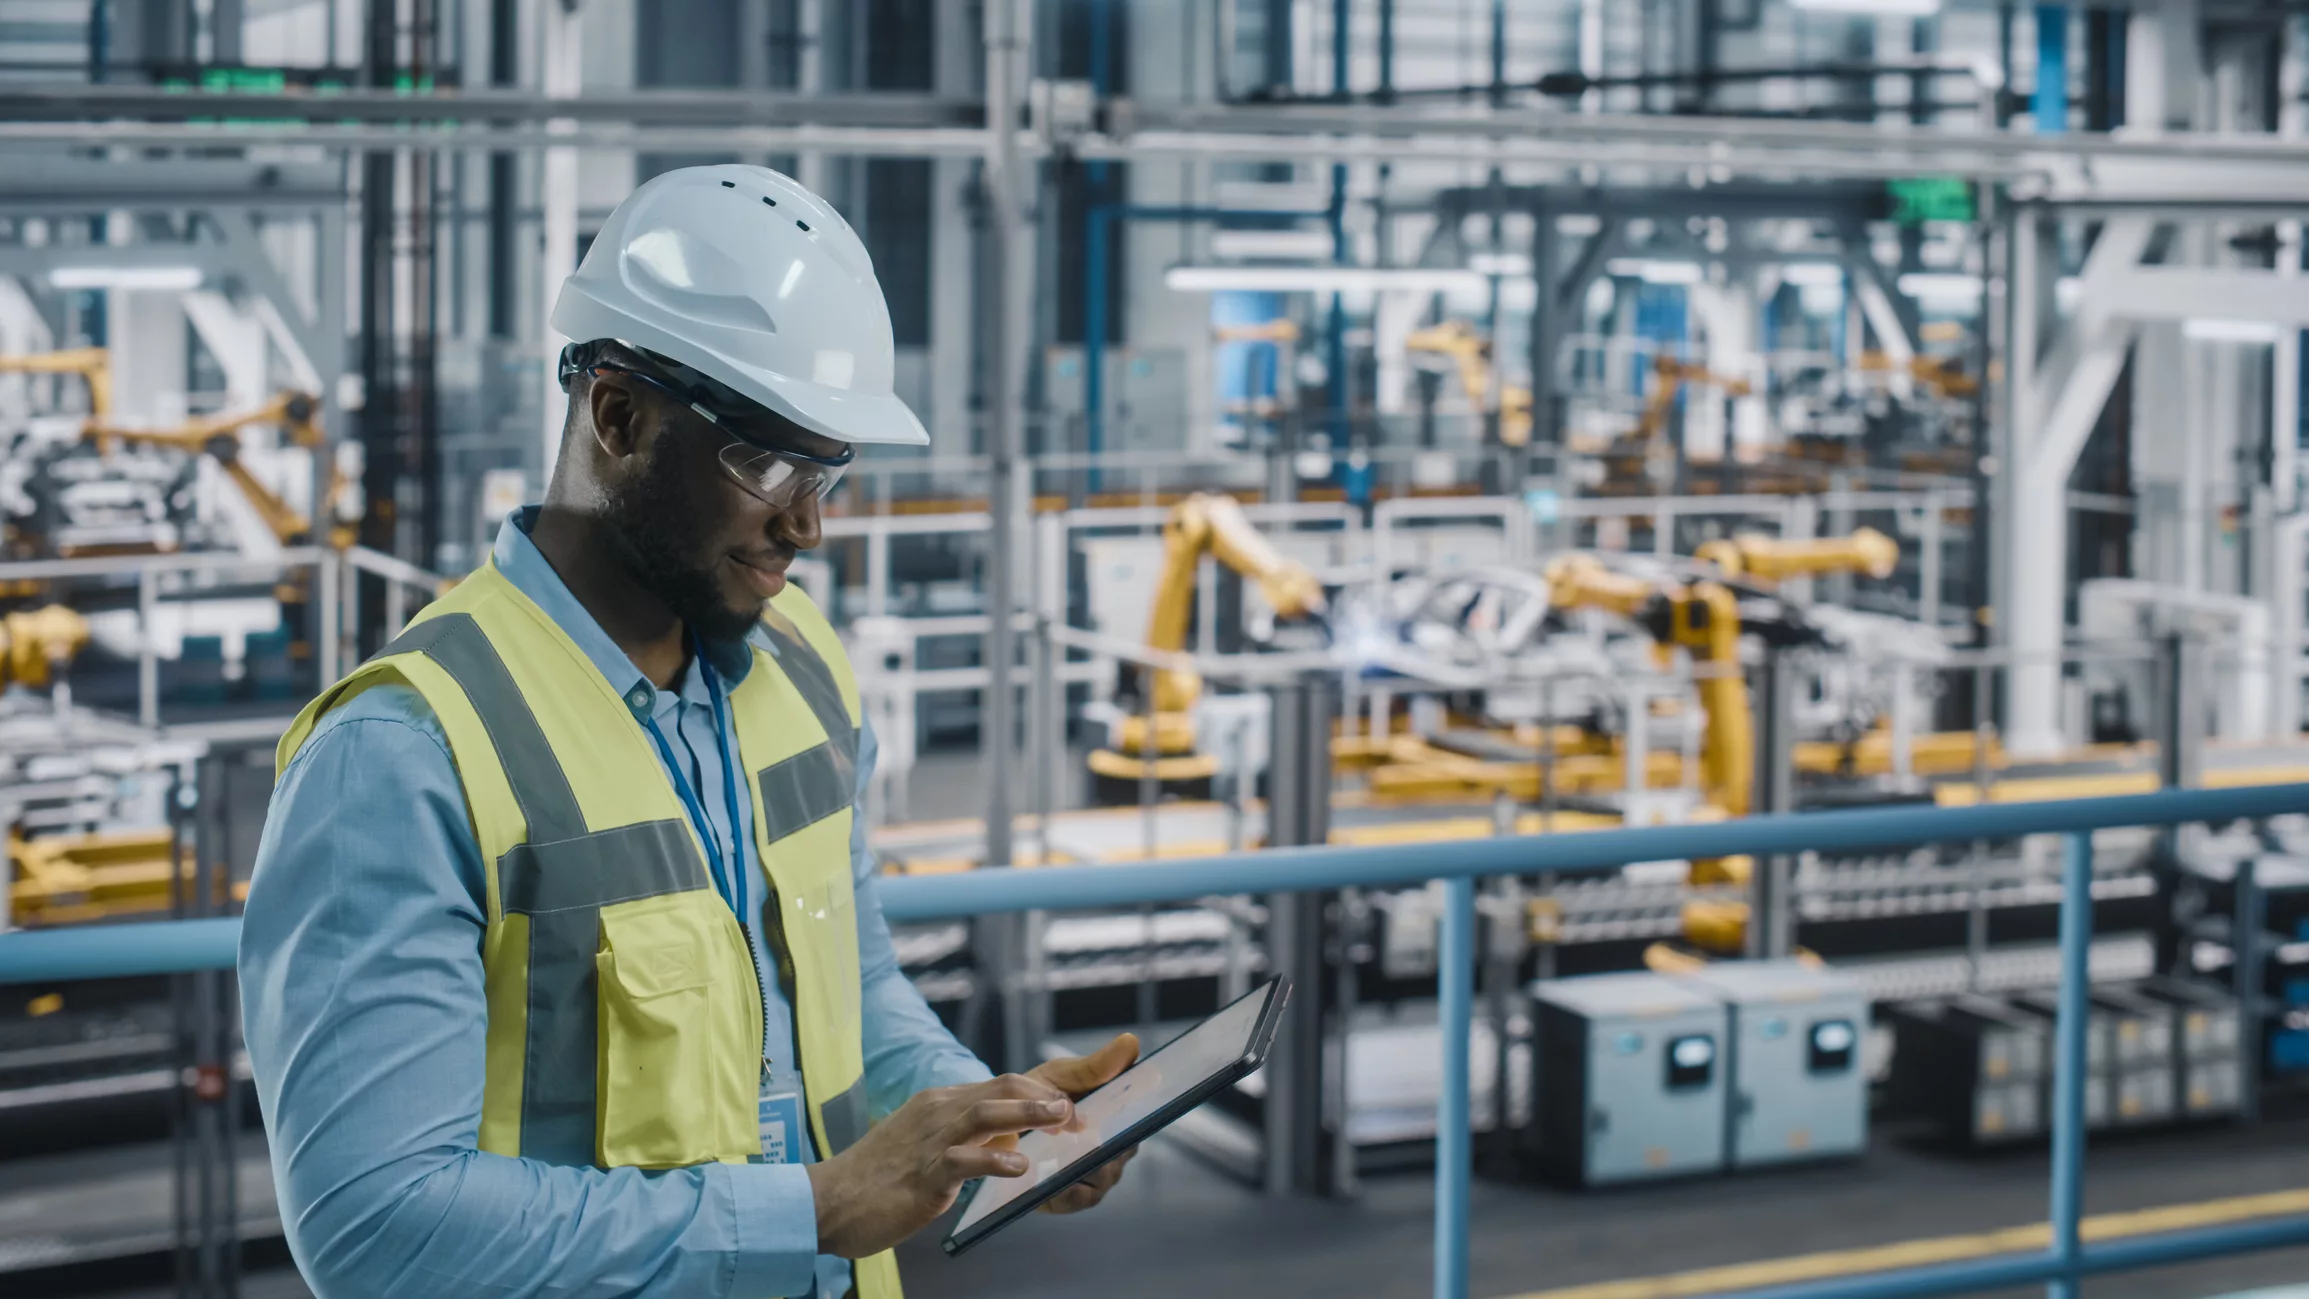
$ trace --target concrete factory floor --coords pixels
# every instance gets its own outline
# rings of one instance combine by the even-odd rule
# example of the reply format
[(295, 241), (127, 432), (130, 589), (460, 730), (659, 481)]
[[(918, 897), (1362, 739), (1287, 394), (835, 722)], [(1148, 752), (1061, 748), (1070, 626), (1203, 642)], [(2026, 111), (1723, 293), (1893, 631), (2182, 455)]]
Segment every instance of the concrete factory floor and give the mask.
[[(1479, 1179), (1474, 1194), (1473, 1292), (1486, 1298), (1987, 1230), (2042, 1221), (2045, 1212), (2045, 1157), (2041, 1151), (1985, 1158), (1930, 1154), (1884, 1139), (1864, 1162), (1612, 1192), (1559, 1190)], [(1431, 1185), (1422, 1173), (1373, 1177), (1352, 1202), (1270, 1202), (1159, 1141), (1133, 1167), (1130, 1178), (1106, 1207), (1068, 1221), (1037, 1216), (958, 1261), (940, 1256), (934, 1235), (904, 1249), (913, 1299), (1177, 1299), (1177, 1297), (1336, 1294), (1378, 1299), (1428, 1294)], [(2087, 1210), (2097, 1214), (2303, 1188), (2309, 1118), (2272, 1121), (2258, 1126), (2104, 1140), (2091, 1153)], [(2094, 1279), (2084, 1288), (2092, 1299), (2194, 1299), (2309, 1278), (2309, 1249), (2219, 1260), (2156, 1272)], [(113, 1164), (106, 1213), (82, 1199), (55, 1208), (85, 1221), (108, 1214), (127, 1198), (166, 1212), (165, 1149), (79, 1157)], [(0, 1285), (10, 1295), (107, 1294), (161, 1299), (164, 1275), (123, 1276), (117, 1268), (99, 1286), (19, 1273)], [(274, 1262), (253, 1272), (245, 1299), (301, 1299), (305, 1294), (274, 1243), (261, 1252)], [(0, 1207), (28, 1188), (11, 1164), (0, 1164)], [(151, 1185), (141, 1193), (116, 1179), (124, 1168), (141, 1160)], [(53, 1230), (61, 1224), (8, 1220), (0, 1235)], [(1668, 1288), (1618, 1291), (1614, 1299), (1695, 1292)]]

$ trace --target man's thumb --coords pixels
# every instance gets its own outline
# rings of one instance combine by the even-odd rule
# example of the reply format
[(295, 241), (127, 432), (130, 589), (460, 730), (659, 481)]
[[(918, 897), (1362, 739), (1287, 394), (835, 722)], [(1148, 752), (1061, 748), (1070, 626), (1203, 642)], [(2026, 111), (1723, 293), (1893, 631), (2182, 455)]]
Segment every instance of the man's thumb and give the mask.
[(1135, 1033), (1123, 1032), (1089, 1055), (1052, 1063), (1050, 1080), (1071, 1092), (1079, 1093), (1102, 1085), (1129, 1067), (1138, 1057), (1139, 1044)]

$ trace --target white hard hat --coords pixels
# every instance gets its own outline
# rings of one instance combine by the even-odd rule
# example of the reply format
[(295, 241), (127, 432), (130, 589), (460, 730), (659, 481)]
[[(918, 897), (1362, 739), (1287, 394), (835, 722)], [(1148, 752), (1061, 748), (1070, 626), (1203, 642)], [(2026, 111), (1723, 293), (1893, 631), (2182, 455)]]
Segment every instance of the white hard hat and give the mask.
[(725, 164), (676, 169), (650, 179), (618, 205), (557, 297), (549, 323), (573, 341), (615, 339), (681, 362), (818, 435), (849, 443), (924, 445), (930, 439), (920, 420), (893, 392), (894, 342), (889, 312), (863, 243), (831, 205), (789, 177), (763, 166)]

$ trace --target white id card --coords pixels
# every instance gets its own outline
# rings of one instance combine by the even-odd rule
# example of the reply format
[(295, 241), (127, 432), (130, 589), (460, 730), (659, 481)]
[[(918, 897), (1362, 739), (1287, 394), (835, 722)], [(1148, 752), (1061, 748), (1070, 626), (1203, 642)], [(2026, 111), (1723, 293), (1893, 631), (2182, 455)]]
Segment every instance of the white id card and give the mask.
[(761, 1095), (758, 1104), (758, 1117), (763, 1159), (769, 1163), (799, 1162), (799, 1145), (802, 1131), (799, 1095), (788, 1093)]

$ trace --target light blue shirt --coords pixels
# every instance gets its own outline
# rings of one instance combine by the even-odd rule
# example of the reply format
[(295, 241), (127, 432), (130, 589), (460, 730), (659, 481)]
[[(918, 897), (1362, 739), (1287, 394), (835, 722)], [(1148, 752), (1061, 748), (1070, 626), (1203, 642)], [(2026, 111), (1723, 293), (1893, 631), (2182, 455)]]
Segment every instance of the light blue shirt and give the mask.
[[(445, 735), (419, 694), (399, 684), (372, 687), (323, 716), (276, 787), (248, 896), (240, 955), (245, 1036), (262, 1104), (287, 1242), (319, 1299), (397, 1296), (730, 1296), (842, 1295), (851, 1283), (848, 1263), (817, 1253), (813, 1195), (800, 1163), (702, 1166), (668, 1171), (560, 1167), (476, 1150), (483, 1090), (486, 1006), (480, 948), (485, 921), (483, 864)], [(500, 572), (560, 625), (637, 711), (657, 722), (724, 850), (738, 844), (752, 899), (766, 896), (746, 798), (731, 825), (711, 694), (693, 663), (673, 690), (656, 690), (575, 599), (528, 537), (534, 506), (501, 526), (493, 555)], [(852, 829), (867, 1091), (876, 1120), (924, 1088), (983, 1080), (991, 1073), (953, 1039), (901, 971), (878, 898), (861, 815)], [(792, 1016), (756, 912), (746, 917), (764, 990), (771, 1067), (762, 1095), (799, 1094)], [(726, 692), (742, 680), (752, 660), (745, 644), (705, 645)], [(872, 731), (862, 734), (856, 780), (861, 800), (876, 754)], [(788, 1151), (810, 1160), (810, 1142), (798, 1133)]]

